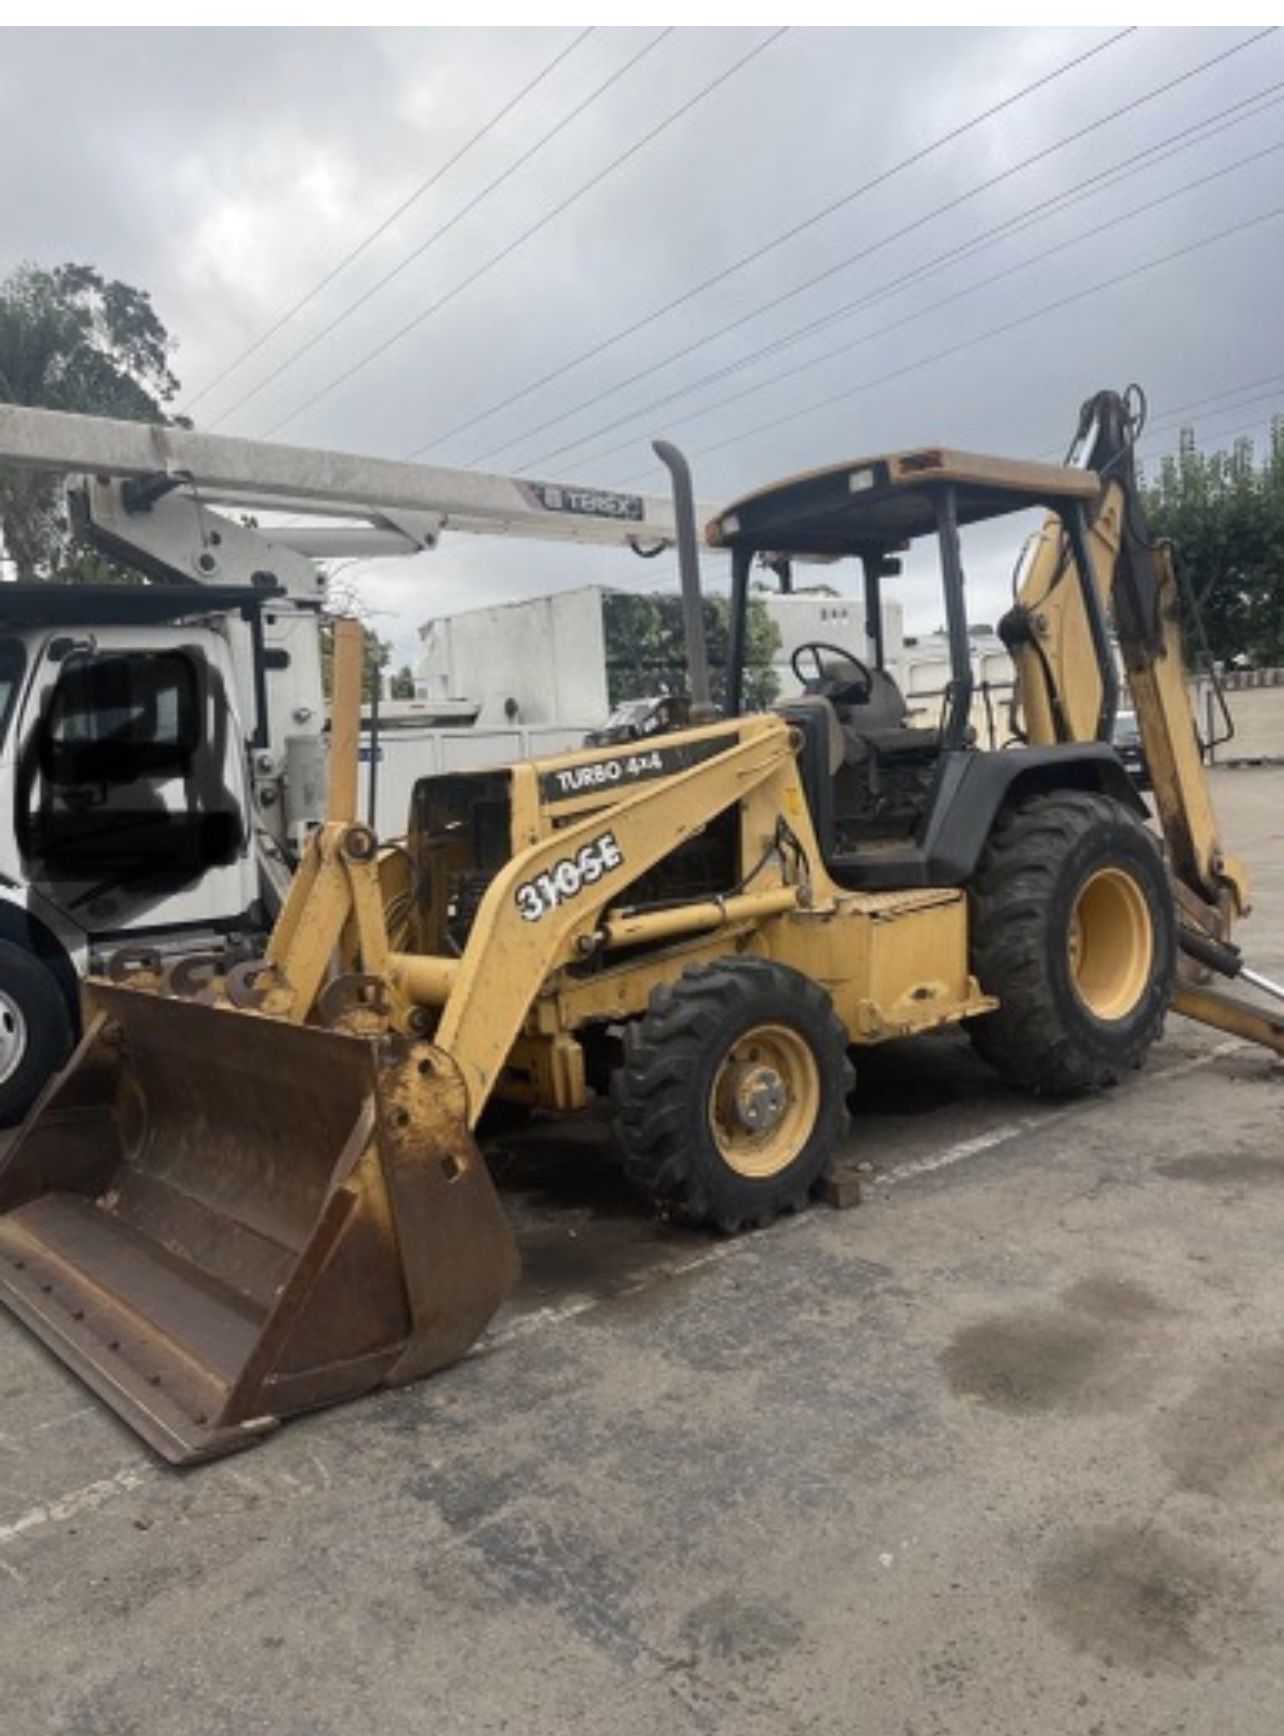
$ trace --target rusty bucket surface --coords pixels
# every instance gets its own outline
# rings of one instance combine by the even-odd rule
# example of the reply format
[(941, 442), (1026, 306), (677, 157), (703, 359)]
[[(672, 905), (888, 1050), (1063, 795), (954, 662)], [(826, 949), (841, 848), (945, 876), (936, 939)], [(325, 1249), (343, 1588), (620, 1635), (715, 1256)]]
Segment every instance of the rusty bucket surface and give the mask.
[(452, 1061), (432, 1045), (395, 1036), (359, 1037), (130, 988), (93, 984), (94, 1017), (73, 1061), (37, 1104), (0, 1167), (0, 1299), (164, 1457), (179, 1464), (246, 1447), (284, 1417), (428, 1374), (463, 1355), (517, 1278), (517, 1256), (510, 1228), (466, 1122), (464, 1089)]

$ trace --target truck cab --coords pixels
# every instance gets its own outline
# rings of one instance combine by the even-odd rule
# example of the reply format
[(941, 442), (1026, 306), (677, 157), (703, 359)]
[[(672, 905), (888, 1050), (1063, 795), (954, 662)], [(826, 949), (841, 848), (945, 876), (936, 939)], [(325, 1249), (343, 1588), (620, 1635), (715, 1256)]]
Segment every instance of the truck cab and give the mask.
[[(61, 1064), (79, 1031), (79, 978), (125, 944), (143, 944), (164, 954), (263, 931), (271, 918), (261, 903), (248, 744), (254, 723), (244, 717), (226, 616), (206, 611), (208, 598), (113, 586), (110, 600), (95, 596), (100, 587), (6, 587), (0, 602), (0, 1122), (20, 1116), (52, 1067)], [(70, 618), (65, 626), (55, 618), (64, 606)]]

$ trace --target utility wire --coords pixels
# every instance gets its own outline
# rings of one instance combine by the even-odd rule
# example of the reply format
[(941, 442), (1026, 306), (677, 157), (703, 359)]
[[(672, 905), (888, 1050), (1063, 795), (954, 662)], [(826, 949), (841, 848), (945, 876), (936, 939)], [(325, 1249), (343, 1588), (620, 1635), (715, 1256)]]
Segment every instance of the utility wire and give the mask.
[[(1261, 393), (1238, 404), (1228, 406), (1198, 419), (1204, 425), (1220, 422), (1227, 417), (1238, 417), (1244, 410), (1267, 402), (1274, 403), (1277, 407), (1275, 414), (1284, 414), (1284, 407), (1280, 407), (1281, 391), (1277, 388), (1273, 391)], [(1190, 411), (1180, 415), (1168, 415), (1161, 426), (1153, 430), (1148, 428), (1139, 446), (1144, 446), (1152, 438), (1169, 436), (1174, 432), (1183, 432), (1190, 425), (1187, 421)], [(1232, 437), (1243, 429), (1216, 436), (1223, 439)], [(1257, 421), (1247, 426), (1255, 427), (1263, 424), (1260, 416)], [(1268, 424), (1274, 417), (1264, 418)]]
[(853, 189), (696, 284), (689, 289), (514, 392), (447, 430), (434, 435), (408, 456), (416, 458), (454, 438), (628, 338), (805, 232), (1002, 112), (1133, 34), (1136, 27), (1126, 27), (950, 130)]
[(1118, 287), (1164, 265), (1180, 260), (1284, 215), (1284, 206), (1279, 206), (1149, 260), (948, 347), (814, 401), (788, 413), (775, 416), (696, 450), (691, 456), (705, 456), (814, 414), (868, 391), (962, 353), (1114, 287)]
[[(1200, 418), (1204, 421), (1216, 421), (1227, 415), (1239, 415), (1244, 409), (1268, 402), (1280, 403), (1283, 394), (1279, 382), (1284, 381), (1284, 375), (1278, 375), (1273, 378), (1277, 382), (1272, 390), (1257, 393), (1238, 403), (1231, 404)], [(1196, 407), (1188, 404), (1177, 411), (1165, 412), (1158, 426), (1147, 429), (1147, 434), (1140, 444), (1145, 445), (1145, 438), (1157, 435), (1165, 435), (1184, 425), (1187, 417), (1191, 416)], [(1203, 400), (1202, 405), (1207, 405), (1217, 400)], [(1223, 398), (1236, 395), (1227, 393), (1218, 395)]]
[(217, 427), (263, 392), (273, 382), (315, 348), (476, 209), (626, 75), (672, 33), (672, 27), (665, 27), (594, 87), (589, 94), (563, 114), (546, 132), (407, 254), (281, 362), (219, 415), (211, 426)]
[(787, 33), (788, 26), (776, 28), (634, 142), (577, 189), (546, 212), (498, 252), (374, 348), (272, 424), (265, 434), (274, 434), (366, 368), (511, 255), (621, 167)]
[[(641, 415), (729, 376), (848, 318), (852, 314), (936, 274), (946, 264), (983, 250), (988, 246), (1121, 181), (1272, 106), (1268, 101), (1247, 115), (1234, 113), (1284, 89), (1283, 79), (1215, 115), (1194, 124), (1048, 198), (914, 268), (876, 290), (829, 311), (637, 409), (628, 411), (603, 426), (529, 462), (538, 465), (597, 439)], [(972, 188), (911, 223), (888, 234), (735, 319), (517, 436), (465, 460), (469, 466), (488, 463), (511, 447), (582, 412), (701, 349), (853, 265), (862, 264), (887, 247), (975, 197), (1150, 100), (1152, 92)]]
[[(1038, 254), (1017, 262), (888, 323), (826, 350), (823, 354), (779, 371), (677, 418), (677, 426), (697, 420), (818, 367), (831, 366), (835, 358), (891, 334), (912, 323), (1031, 268), (1041, 267), (1058, 255), (1094, 241), (1100, 235), (1124, 225), (1199, 188), (1284, 149), (1284, 140), (1278, 140), (1240, 159), (1172, 189), (1072, 237), (1042, 249)], [(596, 433), (568, 443), (531, 461), (524, 469), (545, 465), (573, 449), (687, 394), (694, 386), (680, 388), (626, 414)], [(632, 439), (589, 455), (583, 462), (597, 463), (635, 446)], [(722, 370), (723, 375), (736, 371), (745, 364), (742, 360)], [(866, 299), (883, 299), (887, 288)]]
[[(1280, 94), (1267, 101), (1247, 115), (1238, 115), (1232, 120), (1223, 120), (1218, 127), (1209, 127), (1209, 120), (1204, 120), (1171, 135), (1135, 155), (1120, 161), (1059, 193), (1052, 194), (1026, 210), (967, 240), (921, 264), (854, 300), (821, 315), (763, 345), (693, 380), (689, 380), (661, 398), (652, 399), (634, 410), (629, 410), (591, 432), (572, 439), (550, 453), (544, 453), (523, 465), (521, 469), (550, 462), (550, 458), (557, 458), (579, 446), (583, 446), (654, 410), (679, 398), (687, 398), (691, 392), (702, 391), (706, 385), (715, 385), (718, 381), (757, 365), (766, 358), (799, 344), (816, 333), (841, 323), (863, 309), (892, 298), (903, 290), (935, 276), (943, 267), (975, 253), (983, 252), (1000, 240), (1005, 240), (1051, 215), (1058, 215), (1084, 200), (1117, 186), (1145, 168), (1151, 168), (1195, 144), (1199, 144), (1221, 132), (1263, 113), (1277, 102), (1284, 101)], [(699, 339), (648, 368), (644, 368), (606, 392), (599, 392), (595, 398), (587, 399), (560, 417), (552, 417), (527, 432), (527, 437), (562, 421), (604, 398), (610, 398), (627, 387), (694, 351), (738, 325), (757, 317), (758, 312), (764, 312), (804, 290), (820, 279), (809, 279), (809, 282), (780, 295), (714, 333), (707, 339)], [(905, 229), (899, 229), (875, 242), (820, 276), (831, 276), (833, 269), (840, 269), (847, 264), (860, 264), (885, 248), (929, 219), (921, 219)], [(1222, 109), (1219, 116), (1212, 116), (1214, 120), (1259, 101), (1263, 96), (1284, 89), (1284, 80), (1275, 83), (1234, 105), (1233, 109)], [(485, 464), (518, 441), (510, 441), (504, 446), (497, 446), (468, 460), (468, 465)], [(992, 185), (991, 181), (981, 184), (938, 210), (948, 210)], [(1006, 172), (998, 179), (1003, 179), (1027, 166), (1035, 158), (1029, 158)], [(1197, 139), (1189, 139), (1188, 134), (1203, 134)], [(720, 399), (720, 403), (729, 403), (730, 399)], [(595, 454), (593, 458), (610, 456)], [(1178, 145), (1174, 141), (1188, 141)], [(814, 366), (813, 362), (802, 366)]]
[(275, 336), (364, 253), (533, 92), (593, 33), (593, 26), (580, 31), (531, 79), (518, 90), (494, 115), (355, 246), (248, 346), (186, 401), (182, 412), (188, 413)]
[[(1284, 385), (1284, 373), (1257, 378), (1202, 398), (1164, 407), (1151, 413), (1140, 444), (1157, 432), (1169, 432), (1187, 414), (1255, 390), (1260, 387)], [(1037, 461), (1062, 459), (1065, 451), (1064, 439), (1053, 446), (1031, 456)], [(1278, 396), (1278, 392), (1262, 393), (1261, 398), (1250, 398), (1243, 404), (1230, 407), (1227, 413), (1234, 413), (1266, 398)], [(1161, 420), (1166, 425), (1157, 429), (1155, 423)]]
[[(1284, 425), (1284, 410), (1275, 414), (1215, 435), (1217, 442), (1236, 442), (1261, 431), (1271, 435), (1276, 426)], [(1141, 461), (1145, 466), (1159, 466), (1170, 460), (1178, 459), (1182, 456), (1183, 448), (1180, 440), (1177, 446), (1143, 455)], [(1219, 447), (1219, 451), (1227, 450), (1224, 444)]]

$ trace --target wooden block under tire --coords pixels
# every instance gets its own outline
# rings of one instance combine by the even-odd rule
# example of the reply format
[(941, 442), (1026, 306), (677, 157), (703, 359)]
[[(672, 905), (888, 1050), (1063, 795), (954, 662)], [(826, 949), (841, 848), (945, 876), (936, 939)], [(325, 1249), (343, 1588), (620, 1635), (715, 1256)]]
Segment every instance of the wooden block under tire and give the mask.
[(861, 1201), (861, 1177), (854, 1166), (838, 1165), (826, 1172), (816, 1184), (815, 1196), (835, 1209), (846, 1210), (858, 1206)]

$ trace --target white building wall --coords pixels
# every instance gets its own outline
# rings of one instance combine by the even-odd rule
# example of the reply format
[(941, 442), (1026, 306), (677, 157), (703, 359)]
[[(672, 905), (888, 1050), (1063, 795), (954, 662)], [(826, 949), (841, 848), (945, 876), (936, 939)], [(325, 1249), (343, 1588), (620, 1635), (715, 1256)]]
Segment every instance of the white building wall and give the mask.
[(600, 725), (608, 714), (602, 588), (595, 586), (429, 620), (420, 630), (422, 650), (415, 678), (425, 699), (464, 698), (480, 701), (479, 728), (560, 723), (589, 729)]
[[(767, 612), (779, 630), (781, 643), (772, 661), (779, 679), (782, 698), (796, 693), (798, 685), (789, 663), (795, 648), (809, 641), (827, 641), (849, 650), (862, 661), (872, 661), (873, 651), (865, 632), (863, 598), (849, 595), (829, 596), (798, 592), (761, 595)], [(899, 601), (884, 596), (882, 603), (884, 645), (888, 664), (895, 673), (902, 635), (903, 612)]]
[[(420, 629), (422, 650), (415, 678), (425, 700), (469, 699), (480, 703), (477, 730), (554, 725), (583, 731), (600, 726), (609, 713), (602, 586), (589, 586), (544, 597), (432, 619)], [(863, 600), (857, 595), (759, 593), (782, 641), (774, 659), (783, 698), (798, 691), (789, 664), (793, 650), (809, 640), (830, 641), (868, 661), (873, 655), (865, 637)], [(905, 643), (900, 600), (883, 596), (883, 629), (887, 664), (906, 695), (916, 722), (934, 721), (949, 677), (949, 653), (944, 634), (929, 634)], [(976, 633), (971, 640), (974, 674), (1005, 701), (1012, 681), (1012, 666), (997, 635)]]
[[(1009, 710), (1014, 691), (1015, 671), (1010, 656), (996, 633), (973, 631), (969, 640), (973, 678), (976, 685), (970, 719), (981, 747), (997, 748), (1010, 738)], [(940, 720), (945, 693), (951, 678), (949, 643), (944, 632), (919, 635), (902, 645), (897, 676), (909, 708), (909, 722), (915, 727), (935, 727)]]

